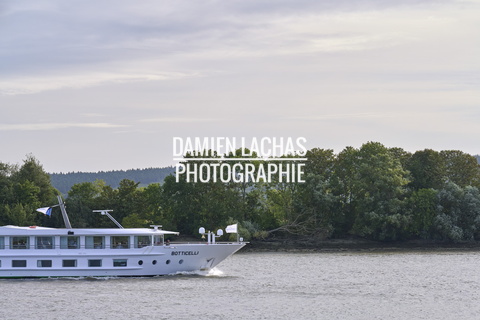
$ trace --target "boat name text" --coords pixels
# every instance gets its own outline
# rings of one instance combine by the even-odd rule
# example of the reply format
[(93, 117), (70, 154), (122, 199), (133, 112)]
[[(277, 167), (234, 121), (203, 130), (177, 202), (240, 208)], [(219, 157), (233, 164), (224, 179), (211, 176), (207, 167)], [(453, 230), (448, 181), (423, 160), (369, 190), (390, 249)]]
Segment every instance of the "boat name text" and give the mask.
[(171, 254), (172, 256), (181, 255), (198, 255), (199, 253), (199, 251), (172, 251)]

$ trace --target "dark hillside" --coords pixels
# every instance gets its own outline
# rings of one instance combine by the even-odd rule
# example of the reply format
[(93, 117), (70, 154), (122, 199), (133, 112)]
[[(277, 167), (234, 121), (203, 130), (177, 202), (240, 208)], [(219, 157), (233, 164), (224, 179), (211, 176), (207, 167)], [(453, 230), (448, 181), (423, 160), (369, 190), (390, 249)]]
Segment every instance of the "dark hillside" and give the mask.
[(104, 180), (106, 184), (111, 186), (113, 188), (117, 188), (121, 180), (128, 179), (136, 182), (140, 182), (140, 185), (145, 186), (152, 183), (159, 183), (163, 182), (164, 178), (174, 172), (174, 167), (166, 167), (162, 168), (132, 169), (126, 171), (122, 170), (115, 171), (85, 172), (57, 173), (50, 173), (51, 182), (54, 187), (59, 190), (62, 194), (66, 194), (74, 184), (85, 182), (93, 182), (96, 180)]

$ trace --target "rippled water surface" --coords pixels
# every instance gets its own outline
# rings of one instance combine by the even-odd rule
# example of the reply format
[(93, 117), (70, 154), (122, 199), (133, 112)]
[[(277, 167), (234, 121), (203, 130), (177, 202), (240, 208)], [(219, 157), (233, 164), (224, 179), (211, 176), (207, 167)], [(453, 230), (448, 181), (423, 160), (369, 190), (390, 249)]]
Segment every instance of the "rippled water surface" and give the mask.
[(4, 280), (0, 280), (1, 297), (0, 302), (0, 319), (218, 319), (480, 319), (480, 273), (478, 252), (417, 252), (411, 253), (242, 253), (234, 255), (225, 261), (210, 275), (185, 275), (145, 278)]

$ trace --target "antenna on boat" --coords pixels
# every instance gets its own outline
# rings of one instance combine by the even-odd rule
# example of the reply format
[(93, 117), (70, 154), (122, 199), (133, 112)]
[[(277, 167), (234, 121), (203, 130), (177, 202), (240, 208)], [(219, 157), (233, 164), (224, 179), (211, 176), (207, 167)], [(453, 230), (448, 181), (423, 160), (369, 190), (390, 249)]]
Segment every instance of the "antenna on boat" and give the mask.
[(123, 229), (123, 226), (115, 219), (109, 213), (109, 211), (114, 211), (112, 210), (93, 210), (93, 212), (99, 212), (103, 215), (106, 215), (112, 221), (120, 228)]
[(67, 229), (72, 229), (71, 223), (70, 222), (66, 211), (65, 206), (62, 199), (60, 195), (57, 196), (57, 197), (62, 214), (64, 220), (65, 226)]

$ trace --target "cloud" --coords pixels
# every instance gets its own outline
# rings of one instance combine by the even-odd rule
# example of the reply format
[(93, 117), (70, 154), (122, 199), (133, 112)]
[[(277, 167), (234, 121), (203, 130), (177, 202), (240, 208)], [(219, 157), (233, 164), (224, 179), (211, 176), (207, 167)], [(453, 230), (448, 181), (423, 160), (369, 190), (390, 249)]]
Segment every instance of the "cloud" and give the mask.
[(300, 116), (290, 116), (286, 118), (290, 120), (313, 121), (325, 120), (338, 119), (372, 119), (385, 118), (389, 118), (397, 116), (396, 114), (392, 113), (354, 113), (350, 114), (322, 114), (318, 115)]
[(216, 118), (199, 118), (179, 117), (160, 117), (162, 118), (157, 118), (143, 119), (139, 120), (139, 122), (152, 123), (160, 123), (164, 122), (173, 123), (191, 123), (212, 122), (221, 121), (224, 119)]
[(105, 123), (30, 123), (26, 124), (0, 124), (0, 131), (38, 131), (53, 130), (73, 128), (96, 128), (103, 129), (124, 127), (128, 127), (128, 125), (124, 125)]
[[(90, 170), (107, 169), (115, 166), (148, 166), (159, 158), (171, 134), (182, 133), (201, 136), (229, 136), (305, 135), (315, 148), (327, 145), (334, 147), (375, 140), (401, 145), (424, 138), (425, 147), (454, 145), (458, 148), (478, 150), (478, 114), (470, 110), (478, 110), (480, 62), (478, 58), (479, 2), (447, 0), (335, 0), (211, 0), (207, 1), (175, 0), (105, 0), (101, 1), (24, 0), (1, 2), (0, 11), (0, 131), (11, 136), (0, 141), (8, 161), (16, 162), (14, 148), (20, 155), (42, 148), (46, 142), (39, 135), (55, 135), (79, 155), (74, 160), (46, 154), (54, 170), (79, 170), (89, 164)], [(107, 147), (118, 163), (85, 160), (84, 155), (91, 154), (92, 138), (99, 151)], [(113, 133), (124, 133), (121, 140)]]
[[(79, 88), (102, 85), (106, 83), (169, 80), (198, 76), (199, 71), (215, 72), (205, 61), (220, 61), (269, 57), (282, 55), (293, 56), (322, 53), (362, 51), (401, 45), (407, 43), (424, 41), (432, 30), (448, 27), (451, 22), (435, 16), (426, 21), (427, 9), (431, 10), (435, 1), (402, 1), (401, 6), (395, 1), (328, 1), (301, 0), (297, 1), (216, 1), (197, 3), (189, 1), (143, 1), (137, 4), (126, 1), (84, 1), (73, 4), (57, 0), (52, 0), (41, 6), (37, 1), (24, 1), (7, 6), (3, 13), (0, 37), (6, 50), (0, 50), (0, 59), (7, 62), (0, 69), (4, 79), (0, 84), (0, 94), (9, 95), (28, 94), (65, 88)], [(187, 61), (193, 68), (184, 66)], [(412, 8), (418, 9), (413, 15)]]
[(56, 90), (64, 88), (81, 88), (116, 83), (127, 83), (147, 81), (161, 81), (177, 79), (196, 76), (197, 75), (175, 72), (151, 74), (131, 73), (104, 73), (93, 72), (89, 73), (81, 73), (66, 75), (59, 75), (39, 77), (31, 76), (23, 78), (18, 77), (5, 81), (0, 81), (0, 95), (8, 95), (31, 94), (51, 90)]
[(101, 117), (105, 117), (108, 115), (100, 113), (95, 113), (91, 112), (93, 113), (85, 113), (79, 114), (82, 116), (92, 118)]

